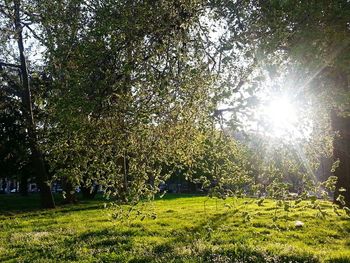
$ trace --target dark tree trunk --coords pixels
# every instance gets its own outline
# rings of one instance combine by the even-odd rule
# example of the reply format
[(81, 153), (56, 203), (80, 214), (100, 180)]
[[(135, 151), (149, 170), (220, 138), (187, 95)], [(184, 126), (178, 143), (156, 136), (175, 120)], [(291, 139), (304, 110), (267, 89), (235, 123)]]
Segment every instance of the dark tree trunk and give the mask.
[(123, 170), (124, 176), (123, 181), (123, 185), (125, 193), (126, 195), (128, 192), (128, 183), (129, 177), (128, 179), (129, 175), (129, 160), (127, 154), (128, 153), (124, 153), (123, 164)]
[(29, 178), (28, 173), (25, 172), (21, 175), (20, 180), (19, 191), (22, 196), (28, 196), (28, 180)]
[[(338, 179), (336, 186), (335, 199), (341, 194), (345, 197), (345, 202), (346, 200), (347, 205), (350, 205), (350, 117), (346, 117), (338, 116), (334, 110), (332, 113), (332, 127), (334, 130), (339, 132), (339, 136), (334, 139), (333, 147), (334, 151), (333, 154), (335, 160), (339, 159), (340, 163), (338, 168), (336, 169), (334, 174)], [(344, 192), (339, 192), (339, 188), (344, 188), (347, 190)]]
[(54, 200), (51, 192), (51, 188), (48, 181), (49, 180), (43, 157), (38, 145), (36, 130), (32, 108), (31, 93), (28, 71), (26, 60), (24, 53), (24, 48), (22, 32), (22, 28), (20, 14), (20, 0), (14, 0), (14, 20), (15, 28), (17, 36), (17, 42), (20, 59), (20, 64), (21, 76), (23, 88), (23, 94), (22, 99), (25, 117), (26, 119), (29, 143), (32, 155), (31, 156), (33, 164), (34, 173), (40, 190), (41, 206), (44, 208), (54, 208), (55, 206)]
[(93, 199), (95, 196), (97, 192), (97, 186), (85, 186), (83, 185), (79, 188), (81, 188), (82, 195), (84, 199)]
[(119, 201), (124, 202), (128, 202), (129, 184), (128, 186), (129, 179), (130, 181), (129, 174), (129, 160), (128, 156), (124, 153), (124, 156), (120, 157), (117, 159), (117, 163), (120, 167), (122, 174), (122, 184), (120, 188), (118, 190), (118, 197)]
[[(334, 198), (337, 199), (340, 194), (344, 196), (346, 204), (350, 206), (350, 117), (344, 116), (338, 108), (341, 107), (334, 107), (331, 113), (331, 124), (334, 131), (338, 133), (333, 143), (333, 154), (334, 160), (339, 160), (340, 162), (339, 167), (335, 171), (334, 175), (338, 178), (336, 186), (335, 194)], [(337, 68), (333, 68), (329, 74), (332, 79), (334, 84), (333, 88), (337, 89), (341, 92), (349, 92), (349, 86), (348, 77), (347, 73)], [(338, 191), (342, 188), (346, 188), (345, 192)]]
[(64, 199), (63, 203), (66, 204), (74, 204), (78, 202), (76, 194), (75, 189), (70, 181), (66, 179), (62, 180), (62, 186), (63, 190), (65, 193)]

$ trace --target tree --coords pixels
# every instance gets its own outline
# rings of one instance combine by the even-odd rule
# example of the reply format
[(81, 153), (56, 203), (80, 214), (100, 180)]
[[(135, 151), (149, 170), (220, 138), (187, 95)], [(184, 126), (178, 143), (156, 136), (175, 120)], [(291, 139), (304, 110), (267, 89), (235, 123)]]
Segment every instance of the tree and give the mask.
[(226, 198), (230, 196), (244, 196), (244, 195), (253, 193), (254, 184), (248, 163), (248, 155), (245, 146), (230, 136), (222, 131), (218, 131), (214, 129), (210, 132), (206, 131), (203, 135), (205, 139), (203, 143), (203, 148), (201, 152), (197, 157), (194, 162), (188, 176), (195, 182), (201, 182), (204, 188), (208, 188), (210, 196), (221, 198)]
[[(349, 67), (350, 59), (349, 55), (342, 55), (350, 52), (350, 42), (348, 22), (350, 18), (350, 6), (348, 1), (337, 1), (330, 3), (323, 2), (313, 3), (311, 1), (299, 7), (300, 13), (297, 19), (288, 19), (290, 23), (294, 23), (299, 29), (292, 38), (302, 38), (296, 44), (294, 40), (291, 44), (287, 42), (292, 50), (291, 56), (298, 57), (303, 65), (314, 74), (314, 78), (310, 82), (310, 88), (320, 88), (315, 92), (319, 93), (322, 88), (329, 99), (327, 103), (328, 113), (330, 115), (333, 131), (340, 134), (334, 138), (333, 150), (334, 149), (333, 155), (335, 160), (340, 159), (340, 167), (334, 171), (338, 179), (335, 198), (340, 194), (339, 189), (343, 188), (350, 189), (350, 174), (348, 154), (350, 153), (348, 132), (349, 134), (349, 121), (347, 113), (348, 109), (348, 100), (338, 99), (343, 96), (348, 99), (349, 85), (348, 81), (350, 74)], [(347, 203), (350, 204), (350, 192), (348, 189), (344, 194)], [(308, 42), (313, 47), (313, 51), (305, 46)], [(305, 59), (312, 56), (313, 60), (312, 64)], [(307, 15), (306, 21), (302, 22), (302, 17)], [(313, 32), (308, 36), (305, 32)], [(301, 12), (301, 8), (305, 8), (305, 10)], [(304, 59), (300, 58), (304, 55)]]
[[(0, 164), (1, 178), (13, 178), (20, 179), (21, 183), (21, 191), (25, 196), (27, 185), (27, 178), (24, 172), (25, 168), (29, 166), (29, 149), (23, 121), (23, 117), (20, 110), (20, 102), (13, 94), (9, 89), (11, 90), (10, 83), (3, 83), (5, 82), (1, 82), (0, 97), (0, 128), (1, 132), (0, 137)], [(0, 73), (4, 73), (4, 69), (2, 69)]]
[[(340, 137), (335, 137), (333, 146), (334, 150), (334, 158), (340, 160), (340, 166), (335, 172), (338, 178), (337, 191), (342, 188), (350, 188), (350, 178), (347, 155), (349, 151), (348, 122), (349, 88), (348, 84), (349, 74), (349, 27), (350, 9), (348, 1), (272, 1), (248, 1), (251, 8), (243, 9), (245, 19), (241, 20), (242, 25), (245, 29), (241, 37), (247, 46), (252, 41), (256, 48), (253, 55), (259, 61), (260, 67), (267, 72), (270, 79), (280, 78), (282, 74), (290, 73), (289, 81), (295, 85), (295, 93), (299, 99), (308, 100), (320, 115), (315, 118), (315, 127), (324, 129), (324, 134), (328, 136), (328, 130), (331, 121), (334, 133), (339, 133)], [(222, 12), (231, 21), (235, 10), (226, 5)], [(350, 200), (350, 191), (346, 191), (345, 196), (348, 204)], [(314, 129), (315, 135), (320, 136), (320, 132)], [(321, 125), (321, 119), (327, 120)]]
[(122, 199), (155, 192), (160, 180), (160, 163), (173, 161), (174, 157), (181, 152), (181, 158), (187, 158), (198, 146), (191, 142), (191, 135), (195, 135), (199, 127), (205, 127), (215, 103), (212, 81), (214, 76), (208, 70), (202, 29), (197, 25), (205, 9), (199, 0), (192, 3), (177, 3), (170, 1), (159, 3), (139, 1), (102, 1), (98, 3), (89, 3), (82, 1), (64, 1), (54, 3), (38, 2), (36, 8), (43, 15), (39, 21), (46, 52), (47, 67), (54, 82), (49, 101), (51, 127), (48, 131), (46, 150), (52, 169), (56, 172), (56, 178), (66, 178), (74, 185), (98, 183), (110, 192)]
[[(21, 0), (14, 0), (12, 4), (9, 2), (5, 2), (5, 5), (1, 6), (1, 14), (3, 15), (2, 22), (3, 24), (7, 23), (7, 27), (0, 28), (7, 36), (9, 31), (16, 43), (4, 43), (11, 47), (17, 46), (17, 58), (14, 58), (15, 62), (19, 61), (19, 64), (2, 63), (1, 67), (8, 66), (13, 66), (19, 69), (20, 79), (20, 83), (16, 85), (22, 104), (21, 110), (23, 111), (23, 118), (25, 121), (25, 125), (30, 152), (36, 179), (40, 188), (41, 204), (43, 208), (52, 208), (55, 206), (48, 180), (49, 179), (45, 165), (42, 153), (39, 147), (36, 124), (34, 119), (30, 81), (29, 71), (25, 54), (25, 50), (23, 36), (23, 30), (24, 24), (22, 21), (22, 15), (24, 14), (21, 9)], [(9, 79), (12, 77), (8, 76), (2, 69), (3, 74), (5, 74), (9, 81), (15, 83), (16, 80)], [(11, 60), (11, 57), (7, 57), (7, 60)]]

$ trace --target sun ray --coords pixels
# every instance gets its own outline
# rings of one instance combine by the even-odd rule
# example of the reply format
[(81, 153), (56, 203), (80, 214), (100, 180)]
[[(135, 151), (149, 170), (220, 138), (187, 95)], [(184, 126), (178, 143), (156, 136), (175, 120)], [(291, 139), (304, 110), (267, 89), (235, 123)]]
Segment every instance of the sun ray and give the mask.
[(341, 50), (342, 52), (350, 43), (350, 41), (349, 40), (345, 40), (332, 52), (330, 54), (324, 63), (318, 66), (311, 75), (297, 90), (295, 94), (295, 97), (297, 97), (301, 95), (302, 93), (307, 87), (314, 79), (316, 77), (340, 54)]

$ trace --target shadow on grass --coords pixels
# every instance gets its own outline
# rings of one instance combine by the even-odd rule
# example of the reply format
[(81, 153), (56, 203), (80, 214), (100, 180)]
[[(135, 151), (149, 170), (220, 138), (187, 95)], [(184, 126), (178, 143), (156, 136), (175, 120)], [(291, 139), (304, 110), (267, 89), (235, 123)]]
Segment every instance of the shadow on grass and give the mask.
[[(82, 262), (80, 261), (95, 262), (97, 258), (99, 262), (108, 262), (109, 257), (115, 259), (124, 253), (130, 251), (133, 247), (133, 243), (130, 235), (126, 235), (121, 231), (106, 229), (105, 230), (89, 231), (77, 236), (73, 235), (61, 236), (56, 239), (44, 242), (39, 245), (25, 242), (10, 244), (9, 248), (13, 253), (8, 253), (0, 254), (0, 262), (73, 262)], [(117, 260), (112, 262), (125, 262), (123, 261)], [(86, 253), (86, 251), (93, 251), (93, 253)]]
[(27, 195), (29, 196), (22, 196), (18, 194), (1, 194), (0, 197), (0, 214), (15, 212), (22, 211), (24, 212), (29, 211), (36, 210), (40, 209), (40, 203), (39, 196), (36, 192), (32, 194)]
[(27, 196), (23, 196), (16, 194), (0, 195), (0, 219), (2, 215), (8, 217), (14, 216), (19, 217), (29, 217), (37, 215), (46, 215), (54, 213), (69, 213), (79, 211), (91, 210), (102, 207), (103, 200), (101, 196), (97, 198), (92, 200), (81, 200), (76, 204), (63, 204), (63, 199), (62, 195), (57, 194), (55, 195), (56, 209), (41, 209), (40, 204), (39, 194), (34, 193)]
[[(55, 211), (55, 209), (51, 210), (45, 210), (40, 207), (40, 197), (38, 193), (32, 193), (27, 196), (22, 196), (16, 193), (14, 194), (0, 194), (0, 215), (14, 215), (25, 212), (36, 212)], [(101, 204), (104, 202), (109, 202), (114, 200), (106, 200), (102, 194), (97, 195), (94, 199), (90, 200), (88, 199), (84, 200), (79, 194), (78, 196), (79, 204), (63, 204), (63, 198), (61, 194), (54, 194), (54, 198), (58, 209), (62, 212), (77, 211), (84, 210), (83, 206), (87, 204)], [(196, 197), (201, 197), (205, 195), (191, 194), (174, 194), (170, 193), (165, 195), (161, 198), (158, 196), (156, 196), (155, 200), (174, 200), (178, 199)]]
[[(231, 244), (229, 247), (216, 247), (212, 246), (213, 239), (207, 236), (208, 227), (207, 229), (208, 222), (211, 222), (210, 226), (214, 229), (218, 228), (233, 213), (227, 213), (223, 214), (217, 214), (210, 216), (205, 220), (193, 228), (189, 229), (185, 227), (180, 230), (181, 235), (174, 235), (162, 243), (162, 238), (155, 242), (149, 240), (144, 242), (139, 239), (151, 236), (157, 239), (157, 235), (142, 229), (107, 229), (86, 232), (64, 242), (64, 247), (73, 247), (77, 245), (86, 247), (90, 250), (99, 252), (94, 254), (92, 260), (98, 262), (219, 262), (244, 262), (251, 263), (274, 262), (313, 263), (320, 262), (319, 259), (307, 254), (274, 255), (268, 252), (259, 250), (247, 245), (244, 241)], [(328, 262), (349, 262), (349, 259), (338, 258)], [(184, 249), (188, 252), (183, 253)]]
[[(244, 240), (234, 241), (227, 247), (216, 247), (212, 246), (214, 239), (210, 237), (210, 231), (217, 229), (230, 217), (237, 212), (232, 211), (224, 214), (216, 214), (209, 217), (195, 227), (190, 229), (190, 234), (188, 229), (183, 229), (183, 235), (180, 235), (170, 241), (168, 241), (154, 247), (151, 255), (146, 257), (145, 255), (140, 258), (140, 262), (152, 262), (156, 261), (155, 258), (161, 258), (165, 261), (176, 262), (244, 262), (250, 263), (257, 262), (271, 262), (278, 263), (276, 262), (312, 263), (323, 262), (318, 258), (311, 254), (304, 253), (298, 254), (283, 254), (275, 255), (271, 252), (258, 249), (248, 245)], [(184, 256), (176, 254), (176, 247), (181, 245), (191, 251), (187, 258), (181, 258)], [(334, 263), (350, 263), (350, 257), (339, 257), (325, 262)], [(136, 257), (134, 262), (139, 262)]]
[[(68, 213), (78, 211), (90, 210), (102, 207), (103, 203), (112, 201), (114, 200), (106, 200), (102, 194), (98, 195), (92, 200), (86, 199), (82, 199), (80, 195), (78, 195), (78, 200), (79, 200), (77, 204), (63, 204), (63, 198), (61, 194), (55, 194), (54, 197), (56, 204), (56, 209), (42, 209), (40, 206), (40, 197), (38, 193), (33, 193), (26, 196), (22, 196), (19, 194), (0, 194), (0, 220), (1, 216), (12, 217), (10, 216), (23, 217), (28, 217), (36, 215), (42, 215), (51, 214), (52, 212), (63, 213)], [(202, 195), (186, 194), (167, 194), (161, 198), (158, 196), (155, 200), (174, 200), (184, 198), (198, 197)]]
[[(214, 240), (208, 234), (208, 226), (214, 230), (218, 229), (228, 218), (233, 216), (234, 211), (230, 211), (223, 214), (215, 214), (210, 216), (190, 229), (184, 227), (178, 230), (178, 234), (167, 238), (164, 242), (164, 236), (159, 232), (161, 237), (158, 242), (148, 241), (139, 241), (143, 238), (157, 238), (157, 234), (142, 228), (142, 224), (137, 229), (110, 229), (96, 230), (92, 229), (78, 235), (68, 235), (64, 237), (59, 237), (50, 244), (44, 243), (40, 246), (28, 244), (16, 248), (16, 255), (3, 255), (0, 261), (15, 261), (19, 257), (24, 257), (23, 262), (56, 262), (59, 258), (60, 262), (72, 261), (79, 262), (83, 261), (90, 262), (219, 262), (245, 262), (249, 263), (258, 262), (295, 262), (321, 262), (317, 258), (307, 254), (274, 255), (268, 252), (259, 250), (248, 245), (244, 240), (233, 243), (229, 246), (213, 247)], [(78, 211), (95, 209), (102, 205), (100, 200), (86, 201), (80, 205), (62, 206), (53, 210), (36, 211), (29, 208), (32, 213), (23, 214), (23, 216), (32, 216), (36, 214), (40, 215), (60, 213), (67, 213)], [(163, 199), (168, 200), (193, 197), (196, 195), (189, 195), (167, 194)], [(350, 262), (350, 258), (338, 258), (327, 262), (340, 263)], [(18, 211), (18, 205), (22, 205), (19, 197), (14, 204), (8, 205), (17, 208), (13, 211)], [(33, 201), (38, 200), (38, 196), (29, 196)], [(0, 202), (0, 214), (4, 210)], [(48, 227), (55, 222), (47, 222)], [(11, 201), (10, 195), (7, 201)]]

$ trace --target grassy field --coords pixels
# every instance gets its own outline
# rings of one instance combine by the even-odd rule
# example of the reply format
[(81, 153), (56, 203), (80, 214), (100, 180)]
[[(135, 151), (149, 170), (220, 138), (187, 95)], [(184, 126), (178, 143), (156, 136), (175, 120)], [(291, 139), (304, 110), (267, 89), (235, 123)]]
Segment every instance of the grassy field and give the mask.
[[(309, 208), (310, 204), (306, 202), (293, 206), (288, 213), (281, 208), (276, 209), (275, 202), (266, 200), (261, 206), (257, 206), (257, 200), (249, 199), (238, 199), (220, 200), (180, 195), (168, 195), (162, 199), (145, 203), (133, 208), (124, 206), (109, 207), (105, 208), (103, 200), (85, 201), (73, 206), (61, 206), (53, 210), (39, 211), (36, 206), (37, 196), (32, 196), (26, 199), (12, 195), (0, 195), (0, 262), (350, 262), (350, 220), (342, 213), (339, 217), (334, 213), (330, 203), (321, 203), (326, 213), (322, 218), (317, 210)], [(299, 228), (294, 225), (296, 220), (304, 221), (304, 226)], [(278, 220), (272, 220), (276, 214)]]

